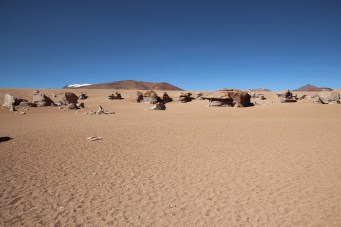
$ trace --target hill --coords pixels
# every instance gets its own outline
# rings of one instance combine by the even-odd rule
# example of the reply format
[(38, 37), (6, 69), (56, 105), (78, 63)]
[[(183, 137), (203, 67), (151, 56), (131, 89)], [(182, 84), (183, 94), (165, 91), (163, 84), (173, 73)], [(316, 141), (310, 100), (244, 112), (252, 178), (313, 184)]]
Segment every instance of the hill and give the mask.
[(330, 91), (334, 90), (333, 89), (329, 88), (320, 88), (310, 84), (307, 84), (299, 88), (294, 90), (295, 91), (301, 91), (312, 92), (327, 91), (325, 90)]
[[(150, 82), (146, 82), (130, 80), (121, 80), (123, 81), (107, 82), (108, 83), (94, 84), (85, 86), (81, 86), (81, 88), (90, 89), (112, 89), (131, 90), (175, 90), (179, 91), (184, 89), (180, 88), (165, 82), (158, 83)], [(67, 88), (71, 88), (67, 86), (66, 86), (65, 87)], [(77, 87), (72, 87), (73, 88), (79, 88)]]

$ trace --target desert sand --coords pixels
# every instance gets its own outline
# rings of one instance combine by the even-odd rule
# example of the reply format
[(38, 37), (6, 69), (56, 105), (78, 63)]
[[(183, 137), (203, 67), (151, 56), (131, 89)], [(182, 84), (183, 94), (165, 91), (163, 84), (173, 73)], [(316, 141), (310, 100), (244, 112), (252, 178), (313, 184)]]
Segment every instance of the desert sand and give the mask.
[[(133, 103), (134, 91), (120, 91), (125, 99), (111, 101), (106, 98), (113, 90), (79, 90), (86, 92), (90, 97), (84, 101), (86, 108), (79, 110), (61, 110), (56, 107), (44, 107), (30, 108), (25, 115), (17, 115), (5, 108), (0, 109), (0, 137), (11, 137), (10, 141), (0, 141), (0, 226), (341, 226), (341, 105), (315, 105), (305, 101), (241, 108), (207, 108), (208, 101), (194, 101), (190, 103), (168, 103), (166, 111), (143, 110), (153, 105)], [(1, 103), (6, 92), (30, 100), (34, 89), (0, 89)], [(86, 111), (98, 109), (98, 105), (116, 113), (112, 115), (83, 115)], [(61, 94), (67, 90), (39, 89), (42, 94)], [(270, 92), (265, 94), (269, 101), (274, 100), (276, 95)], [(92, 141), (86, 140), (90, 136), (100, 136), (102, 140)]]

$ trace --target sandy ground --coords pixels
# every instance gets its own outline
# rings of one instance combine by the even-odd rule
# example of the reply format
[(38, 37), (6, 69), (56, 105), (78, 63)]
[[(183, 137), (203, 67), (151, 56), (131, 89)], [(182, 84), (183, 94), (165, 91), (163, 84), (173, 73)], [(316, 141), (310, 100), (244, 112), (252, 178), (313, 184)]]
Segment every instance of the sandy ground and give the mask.
[[(132, 103), (134, 91), (121, 91), (125, 100), (115, 101), (106, 100), (111, 90), (88, 90), (89, 98), (84, 101), (86, 108), (78, 112), (70, 110), (64, 111), (54, 107), (30, 108), (25, 115), (17, 115), (4, 108), (0, 110), (0, 136), (13, 139), (0, 142), (0, 226), (292, 226), (341, 226), (341, 105), (316, 105), (305, 102), (259, 106), (247, 108), (207, 108), (207, 101), (195, 101), (186, 104), (174, 103), (167, 104), (167, 111), (145, 111), (152, 105)], [(33, 89), (0, 89), (0, 101), (8, 91), (18, 97), (31, 99)], [(96, 110), (99, 104), (117, 114), (95, 116), (82, 114), (90, 110)], [(40, 90), (46, 94), (60, 94), (66, 90)], [(87, 140), (88, 136), (101, 136), (103, 140), (91, 142)], [(276, 96), (272, 93), (266, 93), (270, 102)]]

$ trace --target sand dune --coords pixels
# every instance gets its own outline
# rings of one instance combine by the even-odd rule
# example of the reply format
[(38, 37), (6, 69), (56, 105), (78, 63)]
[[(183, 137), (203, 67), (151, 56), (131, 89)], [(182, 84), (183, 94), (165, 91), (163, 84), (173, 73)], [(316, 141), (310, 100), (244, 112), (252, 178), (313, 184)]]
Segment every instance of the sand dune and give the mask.
[[(78, 112), (70, 110), (63, 111), (55, 107), (30, 108), (25, 115), (17, 115), (4, 108), (0, 110), (0, 136), (13, 138), (0, 143), (0, 226), (293, 226), (341, 226), (341, 220), (341, 122), (341, 105), (315, 105), (305, 101), (295, 103), (275, 104), (245, 108), (207, 108), (208, 101), (194, 101), (190, 103), (168, 103), (166, 111), (143, 111), (150, 104), (138, 104), (133, 102), (135, 91), (120, 91), (125, 99), (111, 101), (106, 98), (113, 90), (82, 89), (90, 96), (84, 102), (86, 107)], [(18, 97), (31, 99), (33, 89), (0, 89), (0, 101), (6, 93), (11, 93)], [(100, 105), (116, 114), (94, 116), (82, 114), (96, 109)], [(67, 90), (41, 89), (44, 94), (61, 94)], [(275, 100), (276, 94), (265, 91), (269, 103)], [(90, 136), (99, 136), (104, 138), (93, 142), (86, 140)]]

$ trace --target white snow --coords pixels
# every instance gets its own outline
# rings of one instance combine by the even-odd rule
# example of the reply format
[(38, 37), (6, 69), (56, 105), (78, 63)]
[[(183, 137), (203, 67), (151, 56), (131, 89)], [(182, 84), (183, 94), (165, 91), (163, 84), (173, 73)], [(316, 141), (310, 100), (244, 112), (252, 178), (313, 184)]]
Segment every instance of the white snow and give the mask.
[(90, 85), (92, 84), (70, 84), (72, 85), (68, 85), (67, 87), (71, 87), (76, 88)]

